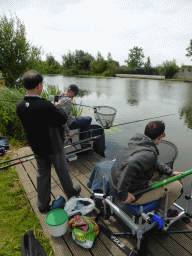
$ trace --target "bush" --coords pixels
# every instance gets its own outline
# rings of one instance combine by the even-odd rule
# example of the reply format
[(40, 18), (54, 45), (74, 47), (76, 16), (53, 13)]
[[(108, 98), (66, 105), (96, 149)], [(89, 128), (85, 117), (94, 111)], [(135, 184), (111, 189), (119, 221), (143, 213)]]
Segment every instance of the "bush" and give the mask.
[(116, 76), (115, 71), (111, 70), (107, 70), (105, 71), (104, 71), (102, 75), (104, 76), (111, 77), (115, 77)]
[(0, 88), (0, 98), (6, 100), (16, 100), (14, 101), (0, 101), (0, 117), (1, 123), (0, 121), (0, 126), (1, 136), (5, 136), (9, 139), (14, 138), (15, 140), (19, 140), (20, 142), (24, 142), (26, 143), (27, 141), (23, 127), (20, 120), (17, 116), (16, 111), (16, 107), (17, 101), (18, 101), (24, 97), (24, 91), (20, 91), (13, 89), (9, 89), (6, 87), (2, 87), (4, 88)]
[(96, 74), (102, 74), (103, 72), (107, 70), (107, 65), (108, 65), (107, 61), (103, 60), (98, 60), (100, 61), (92, 61), (90, 64), (91, 73)]
[(179, 68), (176, 64), (176, 60), (172, 60), (174, 61), (169, 61), (163, 62), (163, 65), (156, 68), (156, 72), (160, 75), (166, 76), (164, 77), (166, 78), (171, 78), (179, 69)]

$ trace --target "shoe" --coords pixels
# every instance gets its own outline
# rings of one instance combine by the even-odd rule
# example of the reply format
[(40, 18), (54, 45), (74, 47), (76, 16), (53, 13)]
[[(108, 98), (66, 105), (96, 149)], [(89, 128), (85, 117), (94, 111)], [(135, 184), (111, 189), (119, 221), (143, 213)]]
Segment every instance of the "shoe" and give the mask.
[(74, 186), (74, 187), (76, 191), (76, 193), (74, 194), (68, 194), (68, 199), (69, 199), (74, 196), (78, 196), (81, 191), (81, 187), (78, 185), (76, 186)]
[(46, 208), (42, 209), (38, 208), (39, 212), (42, 213), (48, 213), (51, 209), (50, 205), (49, 207), (48, 205)]
[(169, 209), (167, 213), (167, 218), (169, 219), (173, 219), (179, 215), (179, 212), (177, 210)]
[(64, 208), (66, 201), (64, 197), (62, 196), (58, 196), (57, 199), (54, 199), (51, 206), (50, 205), (50, 210), (52, 210), (58, 208), (64, 209)]

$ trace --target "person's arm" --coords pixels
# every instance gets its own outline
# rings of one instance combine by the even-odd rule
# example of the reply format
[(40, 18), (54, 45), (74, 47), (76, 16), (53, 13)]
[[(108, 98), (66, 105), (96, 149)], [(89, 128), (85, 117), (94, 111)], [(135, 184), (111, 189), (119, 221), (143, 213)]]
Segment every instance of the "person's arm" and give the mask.
[[(68, 117), (69, 115), (71, 110), (72, 104), (71, 100), (67, 97), (65, 97), (60, 100), (60, 104), (62, 105), (64, 109), (67, 114)], [(73, 137), (74, 135), (75, 134), (71, 131), (70, 130), (67, 123), (63, 126), (63, 127), (66, 133), (69, 137)]]
[(68, 119), (66, 112), (60, 103), (60, 101), (54, 104), (48, 101), (46, 101), (46, 106), (44, 103), (44, 108), (47, 108), (47, 111), (44, 111), (45, 115), (47, 115), (47, 118), (52, 126), (56, 126), (55, 127), (64, 125), (67, 121), (67, 117)]
[(164, 174), (170, 176), (172, 176), (173, 170), (174, 169), (172, 169), (167, 165), (159, 161), (157, 161), (157, 170), (161, 175)]

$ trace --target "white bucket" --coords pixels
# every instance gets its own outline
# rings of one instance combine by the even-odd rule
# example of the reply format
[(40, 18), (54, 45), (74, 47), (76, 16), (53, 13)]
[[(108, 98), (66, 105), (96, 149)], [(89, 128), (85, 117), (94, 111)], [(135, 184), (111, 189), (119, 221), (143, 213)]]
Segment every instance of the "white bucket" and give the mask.
[(46, 222), (48, 226), (48, 228), (50, 235), (55, 236), (53, 237), (58, 237), (63, 235), (66, 233), (68, 226), (68, 216), (67, 212), (63, 209), (59, 208), (55, 209), (54, 209), (49, 212), (48, 213), (46, 216)]

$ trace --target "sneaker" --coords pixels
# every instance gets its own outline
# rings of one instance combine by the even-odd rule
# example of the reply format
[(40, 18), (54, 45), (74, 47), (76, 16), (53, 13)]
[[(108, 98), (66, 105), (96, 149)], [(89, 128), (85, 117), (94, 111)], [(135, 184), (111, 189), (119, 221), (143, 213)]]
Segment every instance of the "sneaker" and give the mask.
[(167, 218), (169, 219), (173, 219), (179, 215), (179, 212), (177, 210), (169, 209), (167, 213)]

